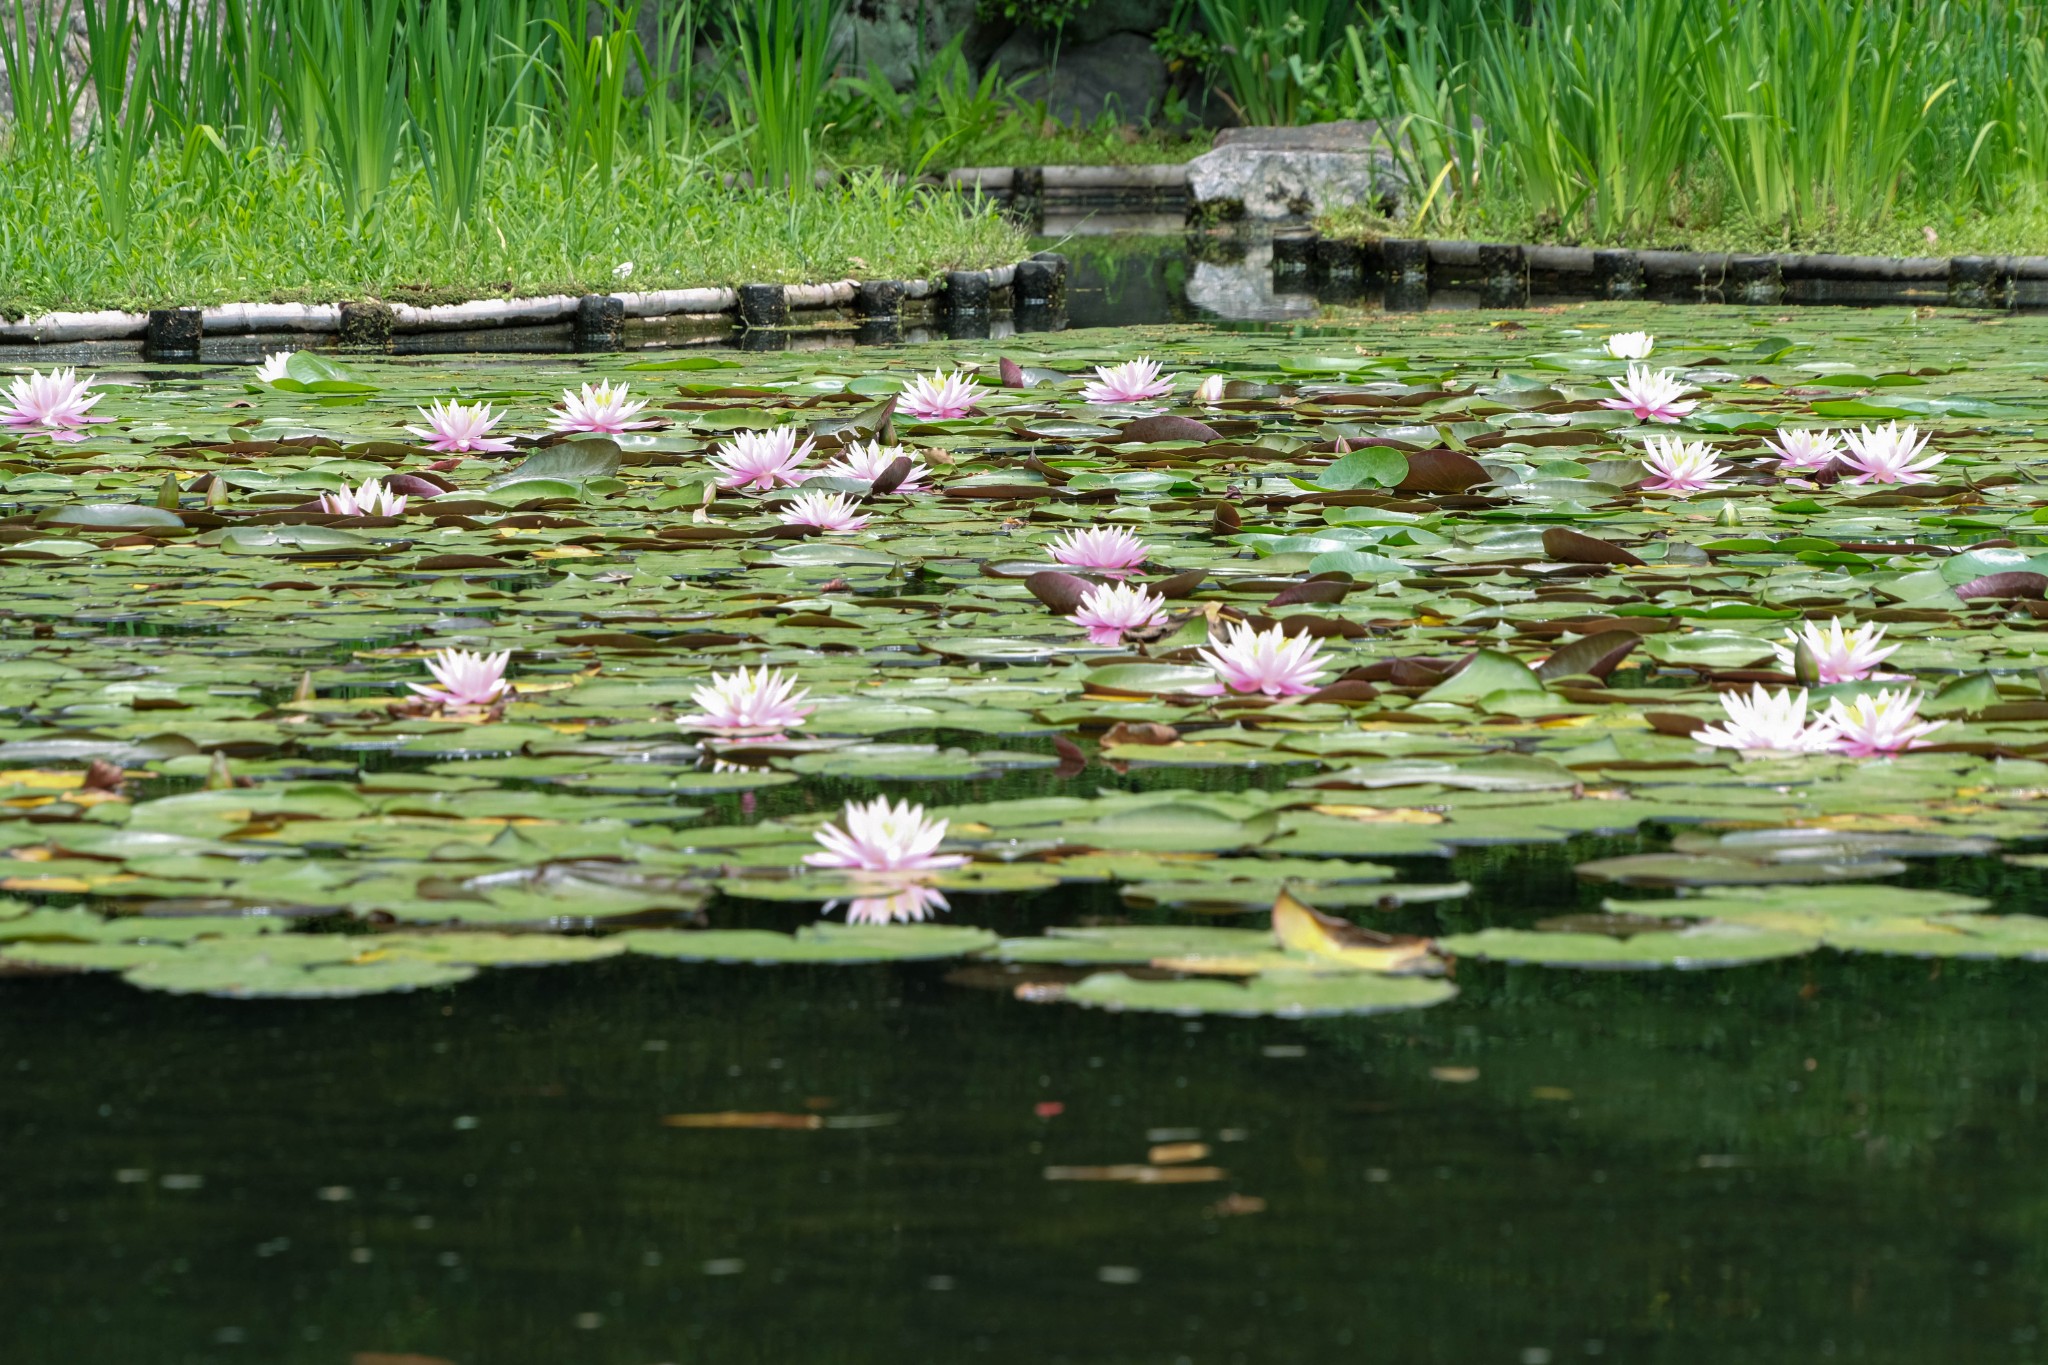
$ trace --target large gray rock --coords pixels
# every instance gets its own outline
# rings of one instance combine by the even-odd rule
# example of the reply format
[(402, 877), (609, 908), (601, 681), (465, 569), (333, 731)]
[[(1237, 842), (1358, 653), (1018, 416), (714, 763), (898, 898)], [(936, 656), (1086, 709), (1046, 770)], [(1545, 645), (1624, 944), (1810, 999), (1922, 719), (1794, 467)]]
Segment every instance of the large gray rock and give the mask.
[(1136, 123), (1155, 112), (1167, 94), (1168, 70), (1147, 36), (1123, 32), (1094, 43), (1062, 46), (1056, 66), (1031, 72), (1019, 87), (1025, 99), (1043, 99), (1051, 116), (1086, 126), (1107, 110), (1122, 122)]
[(848, 6), (842, 64), (863, 75), (873, 66), (898, 87), (908, 84), (919, 61), (942, 49), (957, 33), (970, 30), (969, 50), (973, 56), (972, 30), (976, 22), (977, 0), (861, 0)]
[(1190, 193), (1197, 206), (1241, 204), (1245, 217), (1268, 220), (1305, 217), (1339, 207), (1393, 207), (1406, 187), (1396, 159), (1378, 123), (1351, 121), (1292, 128), (1253, 127), (1221, 129), (1211, 150), (1189, 162)]
[(1091, 44), (1117, 33), (1134, 33), (1149, 37), (1168, 24), (1175, 7), (1174, 0), (1093, 0), (1068, 23), (1063, 34), (1063, 43)]

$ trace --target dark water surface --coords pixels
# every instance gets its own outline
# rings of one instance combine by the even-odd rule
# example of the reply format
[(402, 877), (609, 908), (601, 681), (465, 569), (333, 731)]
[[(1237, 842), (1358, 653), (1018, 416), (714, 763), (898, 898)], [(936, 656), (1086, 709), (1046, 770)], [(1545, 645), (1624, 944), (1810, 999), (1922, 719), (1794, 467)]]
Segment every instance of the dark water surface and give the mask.
[[(1014, 1001), (1005, 984), (937, 967), (719, 968), (629, 958), (575, 968), (496, 971), (453, 990), (312, 1005), (172, 998), (81, 977), (0, 982), (1, 1360), (42, 1362), (324, 1362), (377, 1352), (483, 1365), (523, 1362), (1324, 1362), (2030, 1361), (2039, 1359), (2048, 1144), (2037, 1099), (2048, 1027), (2038, 968), (1820, 956), (1727, 972), (1612, 974), (1460, 966), (1461, 999), (1419, 1014), (1305, 1023), (1112, 1015)], [(1479, 893), (1445, 923), (1590, 906), (1568, 871), (1577, 848), (1461, 854)], [(1048, 1179), (1048, 1168), (1143, 1163), (1156, 1143), (1204, 1142), (1220, 1180), (1150, 1185)], [(722, 1111), (818, 1115), (821, 1128), (725, 1130), (663, 1126), (662, 1116)]]

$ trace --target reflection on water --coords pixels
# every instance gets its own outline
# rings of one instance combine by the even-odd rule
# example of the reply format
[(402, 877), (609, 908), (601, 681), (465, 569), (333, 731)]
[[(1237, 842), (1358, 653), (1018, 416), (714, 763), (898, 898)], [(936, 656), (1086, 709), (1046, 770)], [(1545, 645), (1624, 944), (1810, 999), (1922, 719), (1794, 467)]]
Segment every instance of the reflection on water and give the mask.
[[(1, 1344), (8, 1362), (346, 1362), (358, 1351), (473, 1362), (1256, 1361), (2026, 1361), (2039, 1350), (2045, 1138), (2037, 1110), (2045, 1030), (2036, 967), (1819, 957), (1736, 971), (1639, 975), (1460, 967), (1458, 1001), (1414, 1015), (1301, 1023), (1112, 1015), (1016, 1002), (997, 968), (717, 968), (638, 960), (491, 974), (451, 991), (313, 1005), (176, 1000), (90, 979), (9, 979), (0, 990), (0, 1157), (7, 1165)], [(1522, 848), (1460, 855), (1481, 901), (1453, 917), (1526, 916), (1590, 904), (1558, 854)]]

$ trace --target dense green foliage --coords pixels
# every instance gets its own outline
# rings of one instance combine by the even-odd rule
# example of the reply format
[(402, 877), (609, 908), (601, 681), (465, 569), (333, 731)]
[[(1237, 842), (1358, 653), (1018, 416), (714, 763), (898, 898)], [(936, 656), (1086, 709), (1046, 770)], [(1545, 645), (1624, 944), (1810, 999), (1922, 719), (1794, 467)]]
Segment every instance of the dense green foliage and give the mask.
[(1421, 0), (1379, 11), (1335, 0), (1187, 0), (1212, 39), (1196, 50), (1246, 114), (1284, 122), (1354, 117), (1384, 120), (1411, 187), (1411, 229), (1489, 231), (1574, 240), (1645, 243), (1731, 235), (1747, 245), (1797, 245), (1868, 238), (1905, 216), (1942, 234), (1989, 217), (2032, 227), (2048, 152), (2048, 11), (1998, 0), (1788, 0), (1775, 4), (1673, 0)]
[[(583, 0), (433, 0), (334, 5), (322, 0), (238, 0), (213, 8), (157, 0), (106, 0), (87, 6), (89, 63), (83, 81), (70, 77), (59, 26), (18, 22), (2, 54), (17, 110), (0, 163), (0, 250), (7, 310), (367, 295), (429, 300), (540, 292), (843, 277), (853, 273), (910, 276), (1016, 259), (1022, 238), (980, 204), (914, 193), (879, 175), (856, 172), (812, 190), (813, 127), (823, 67), (803, 61), (806, 5), (791, 0), (748, 26), (751, 60), (707, 74), (731, 127), (706, 129), (713, 91), (681, 57), (699, 37), (693, 6), (666, 4), (654, 51), (635, 32), (631, 7), (603, 6), (587, 21)], [(750, 167), (761, 193), (723, 183), (733, 167)]]

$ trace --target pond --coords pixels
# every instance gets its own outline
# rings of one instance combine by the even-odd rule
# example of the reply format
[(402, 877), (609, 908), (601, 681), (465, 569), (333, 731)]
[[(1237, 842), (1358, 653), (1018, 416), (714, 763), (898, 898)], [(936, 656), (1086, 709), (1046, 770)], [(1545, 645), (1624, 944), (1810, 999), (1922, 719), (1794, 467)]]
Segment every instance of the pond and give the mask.
[[(1148, 1361), (2034, 1359), (2041, 1325), (2036, 1099), (2048, 786), (2043, 321), (1998, 315), (1570, 305), (1511, 314), (1320, 315), (1312, 326), (1155, 325), (823, 352), (368, 358), (108, 370), (81, 441), (26, 435), (0, 466), (0, 1040), (9, 1360), (952, 1360)], [(819, 867), (820, 827), (881, 796), (948, 820), (944, 859), (887, 876)], [(807, 489), (859, 500), (864, 528), (798, 526), (793, 489), (718, 488), (718, 461), (791, 424), (815, 443)], [(739, 665), (784, 669), (809, 691), (794, 719), (721, 725), (700, 690)], [(599, 380), (629, 383), (651, 427), (538, 442), (562, 393)], [(418, 404), (490, 401), (519, 448), (465, 456), (421, 449)], [(509, 652), (509, 694), (421, 696), (445, 649)], [(1088, 369), (1147, 356), (1178, 385), (1158, 400), (1085, 402)], [(1149, 615), (1100, 644), (1070, 618), (1120, 582), (1144, 586)], [(907, 379), (976, 366), (964, 416), (914, 415)], [(381, 516), (324, 503), (376, 476), (410, 500)], [(1611, 356), (1642, 330), (1671, 391)]]

